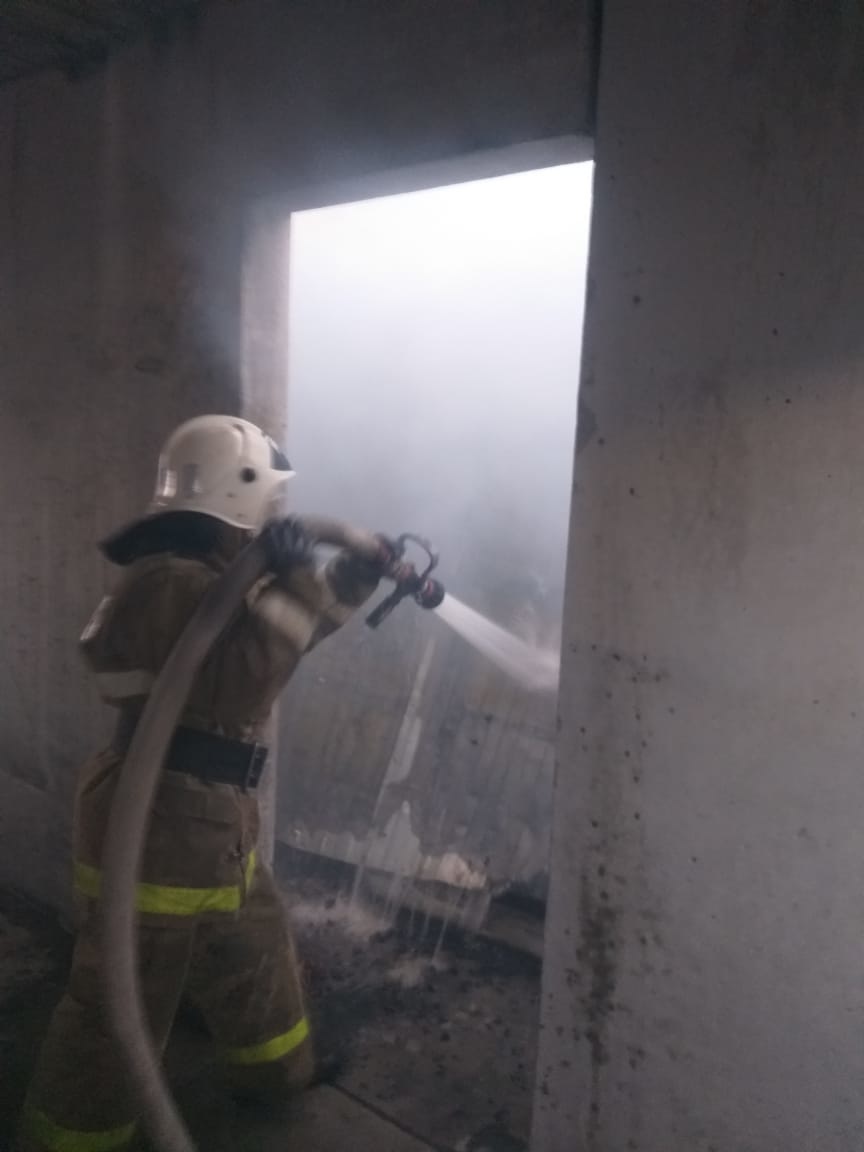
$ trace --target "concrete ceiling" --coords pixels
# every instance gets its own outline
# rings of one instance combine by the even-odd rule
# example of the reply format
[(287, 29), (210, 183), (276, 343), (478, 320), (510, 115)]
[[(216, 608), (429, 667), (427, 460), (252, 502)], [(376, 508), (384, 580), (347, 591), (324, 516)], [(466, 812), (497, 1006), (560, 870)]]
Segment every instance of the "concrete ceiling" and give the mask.
[(171, 36), (178, 26), (194, 18), (201, 0), (0, 0), (0, 84), (45, 69), (58, 68), (73, 77), (101, 66), (110, 51), (146, 35)]

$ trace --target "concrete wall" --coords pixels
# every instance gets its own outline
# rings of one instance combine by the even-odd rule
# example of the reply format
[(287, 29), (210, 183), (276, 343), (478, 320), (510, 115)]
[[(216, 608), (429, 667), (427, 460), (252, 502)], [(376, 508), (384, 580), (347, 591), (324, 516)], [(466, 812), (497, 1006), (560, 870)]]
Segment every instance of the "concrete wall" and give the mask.
[[(92, 547), (99, 535), (139, 510), (148, 494), (157, 443), (177, 420), (203, 410), (247, 408), (280, 424), (285, 416), (266, 396), (266, 380), (280, 388), (281, 341), (259, 330), (241, 341), (243, 251), (254, 204), (300, 186), (350, 179), (383, 169), (585, 130), (589, 115), (590, 42), (586, 2), (490, 0), (446, 4), (423, 0), (394, 5), (368, 0), (233, 3), (221, 0), (173, 42), (140, 46), (113, 59), (107, 70), (75, 83), (48, 74), (0, 90), (0, 351), (2, 355), (0, 626), (4, 656), (0, 680), (0, 881), (57, 902), (67, 890), (68, 835), (73, 777), (80, 759), (96, 746), (105, 719), (77, 664), (76, 640), (107, 579)], [(246, 283), (264, 292), (273, 268), (253, 254)], [(240, 364), (246, 351), (246, 405)]]
[(77, 661), (76, 641), (108, 578), (93, 545), (108, 530), (139, 512), (149, 495), (156, 447), (172, 424), (203, 409), (236, 409), (240, 402), (238, 364), (241, 222), (225, 203), (207, 195), (208, 155), (186, 119), (166, 115), (175, 103), (200, 106), (206, 95), (199, 80), (134, 55), (115, 62), (100, 76), (76, 86), (52, 76), (18, 83), (0, 92), (0, 348), (2, 352), (2, 420), (0, 424), (0, 501), (2, 505), (0, 628), (4, 657), (0, 674), (0, 881), (55, 902), (67, 891), (71, 788), (78, 763), (98, 745), (105, 719)]
[(864, 329), (864, 14), (859, 4), (805, 5), (777, 0), (641, 5), (611, 0), (605, 5), (596, 146), (595, 212), (583, 390), (593, 432), (576, 462), (552, 873), (534, 1152), (780, 1152), (855, 1152), (864, 1142), (863, 948), (864, 622)]

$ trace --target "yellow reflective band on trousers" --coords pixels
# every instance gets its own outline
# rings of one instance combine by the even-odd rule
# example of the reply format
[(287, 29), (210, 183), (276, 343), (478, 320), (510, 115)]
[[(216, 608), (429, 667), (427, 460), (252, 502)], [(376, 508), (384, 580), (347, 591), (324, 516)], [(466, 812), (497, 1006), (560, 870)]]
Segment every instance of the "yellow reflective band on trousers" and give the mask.
[[(179, 887), (144, 883), (138, 883), (136, 891), (136, 910), (142, 913), (184, 916), (192, 916), (211, 911), (230, 912), (239, 910), (243, 901), (243, 888), (239, 885), (208, 888)], [(74, 880), (76, 889), (84, 895), (93, 899), (99, 899), (102, 887), (102, 875), (100, 869), (77, 861), (74, 866)], [(255, 852), (249, 855), (245, 871), (244, 886), (248, 890), (255, 868)]]
[(52, 1152), (113, 1152), (127, 1144), (134, 1134), (135, 1124), (129, 1124), (109, 1130), (85, 1131), (72, 1130), (57, 1125), (43, 1112), (30, 1108), (26, 1113), (25, 1124), (28, 1135), (34, 1138)]
[(245, 1047), (229, 1049), (226, 1054), (228, 1062), (235, 1065), (255, 1065), (274, 1062), (289, 1054), (297, 1048), (308, 1038), (310, 1030), (308, 1020), (305, 1016), (290, 1030), (262, 1043)]

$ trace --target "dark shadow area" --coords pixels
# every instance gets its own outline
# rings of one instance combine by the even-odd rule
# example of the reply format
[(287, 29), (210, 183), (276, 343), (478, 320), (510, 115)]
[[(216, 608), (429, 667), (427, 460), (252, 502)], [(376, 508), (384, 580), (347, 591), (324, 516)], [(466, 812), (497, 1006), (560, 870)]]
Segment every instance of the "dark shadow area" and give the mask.
[(54, 1006), (61, 994), (71, 955), (71, 937), (59, 927), (55, 914), (15, 894), (0, 891), (0, 1149), (10, 1148), (13, 1129), (33, 1063)]

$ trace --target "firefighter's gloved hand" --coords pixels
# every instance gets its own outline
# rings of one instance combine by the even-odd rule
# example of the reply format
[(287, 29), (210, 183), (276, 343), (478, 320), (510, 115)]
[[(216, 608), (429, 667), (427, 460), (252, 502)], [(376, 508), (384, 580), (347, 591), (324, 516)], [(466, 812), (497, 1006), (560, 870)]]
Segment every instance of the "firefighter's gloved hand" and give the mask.
[(389, 579), (398, 584), (405, 583), (411, 580), (416, 574), (413, 564), (406, 562), (402, 559), (402, 553), (397, 544), (384, 535), (379, 534), (376, 538), (380, 547), (380, 556), (378, 562), (380, 576)]
[(313, 545), (302, 524), (298, 519), (292, 517), (270, 520), (261, 530), (260, 538), (265, 548), (270, 569), (275, 572), (280, 572), (290, 567), (310, 564), (313, 556)]

